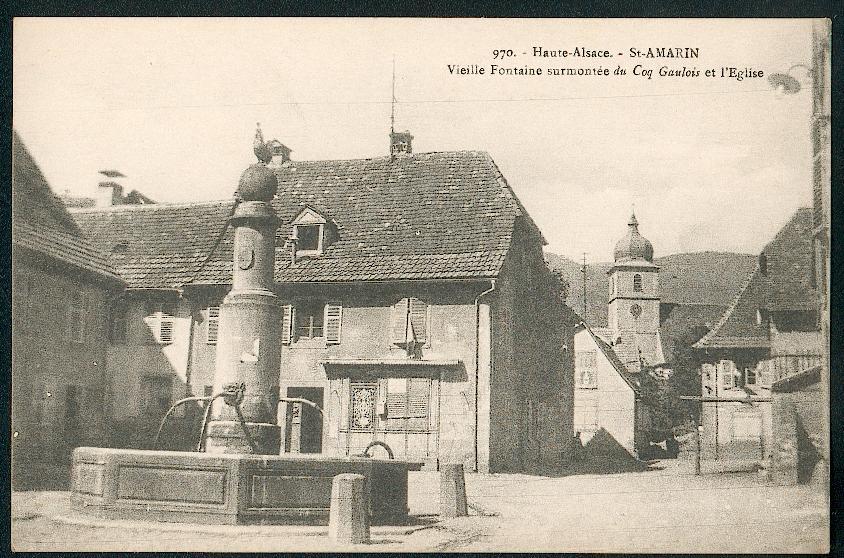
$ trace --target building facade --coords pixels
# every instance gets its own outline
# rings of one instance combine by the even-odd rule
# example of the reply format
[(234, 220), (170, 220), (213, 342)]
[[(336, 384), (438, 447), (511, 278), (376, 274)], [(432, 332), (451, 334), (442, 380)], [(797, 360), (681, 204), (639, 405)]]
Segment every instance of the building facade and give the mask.
[[(501, 471), (560, 465), (570, 456), (573, 414), (573, 316), (559, 300), (542, 256), (543, 237), (490, 157), (482, 152), (413, 153), (406, 133), (404, 148), (384, 158), (342, 161), (291, 161), (288, 149), (278, 141), (269, 142), (280, 190), (273, 205), (282, 222), (276, 237), (276, 290), (282, 304), (280, 396), (308, 399), (324, 411), (294, 402), (279, 405), (283, 451), (348, 455), (362, 452), (373, 440), (386, 443), (397, 458), (420, 460), (435, 468), (439, 463), (462, 462), (469, 470)], [(173, 205), (162, 204), (75, 209), (74, 217), (129, 284), (125, 297), (113, 304), (107, 366), (114, 379), (112, 411), (122, 424), (117, 442), (142, 431), (148, 441), (167, 407), (179, 397), (211, 393), (215, 363), (219, 305), (231, 282), (232, 236), (226, 225), (234, 201)], [(196, 407), (176, 412), (182, 421), (165, 430), (161, 444), (170, 448), (196, 438)], [(145, 444), (139, 435), (131, 444)]]
[(71, 450), (78, 445), (103, 443), (108, 421), (103, 405), (108, 396), (106, 312), (111, 300), (122, 292), (124, 284), (105, 257), (87, 242), (74, 220), (51, 190), (34, 160), (18, 135), (13, 133), (12, 220), (12, 438), (13, 478), (28, 483), (29, 474), (41, 464), (65, 464), (69, 459)]
[(580, 324), (575, 335), (575, 368), (577, 372), (575, 392), (574, 427), (581, 443), (593, 455), (613, 456), (622, 453), (635, 456), (649, 443), (645, 435), (649, 424), (649, 407), (641, 400), (637, 377), (629, 372), (607, 341), (585, 324)]
[(704, 457), (719, 459), (763, 459), (770, 456), (772, 447), (771, 390), (772, 384), (820, 365), (823, 352), (823, 340), (820, 323), (819, 283), (816, 278), (812, 246), (812, 209), (800, 208), (759, 255), (757, 266), (715, 327), (694, 345), (701, 355), (702, 408), (701, 423), (703, 427), (702, 450)]

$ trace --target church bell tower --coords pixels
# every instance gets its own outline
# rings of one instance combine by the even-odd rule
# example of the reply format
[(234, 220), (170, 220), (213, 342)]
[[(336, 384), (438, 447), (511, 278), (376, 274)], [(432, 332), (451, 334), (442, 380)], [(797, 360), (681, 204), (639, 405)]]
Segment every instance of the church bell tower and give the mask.
[(660, 321), (659, 310), (660, 306), (659, 267), (653, 263), (653, 245), (639, 233), (637, 219), (633, 213), (628, 224), (628, 233), (616, 244), (614, 252), (614, 266), (607, 272), (610, 276), (608, 318), (608, 325), (613, 334), (612, 343), (614, 350), (630, 371), (637, 372), (644, 366), (660, 364), (664, 361), (659, 332)]

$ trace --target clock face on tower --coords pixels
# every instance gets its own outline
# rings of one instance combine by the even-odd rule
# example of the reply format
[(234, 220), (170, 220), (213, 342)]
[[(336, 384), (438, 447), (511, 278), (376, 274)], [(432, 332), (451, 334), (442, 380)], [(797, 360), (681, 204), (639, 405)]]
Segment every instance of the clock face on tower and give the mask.
[(642, 312), (642, 307), (638, 304), (633, 304), (630, 308), (630, 312), (634, 318), (639, 318)]

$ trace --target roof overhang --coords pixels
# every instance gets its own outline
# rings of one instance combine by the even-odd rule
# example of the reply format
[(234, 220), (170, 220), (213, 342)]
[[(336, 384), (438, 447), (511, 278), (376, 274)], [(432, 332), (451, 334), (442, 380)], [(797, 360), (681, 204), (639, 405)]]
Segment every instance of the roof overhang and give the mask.
[(324, 366), (334, 366), (341, 367), (345, 366), (366, 367), (376, 366), (401, 367), (437, 367), (458, 366), (463, 363), (458, 359), (371, 359), (360, 358), (362, 359), (328, 359), (321, 362)]

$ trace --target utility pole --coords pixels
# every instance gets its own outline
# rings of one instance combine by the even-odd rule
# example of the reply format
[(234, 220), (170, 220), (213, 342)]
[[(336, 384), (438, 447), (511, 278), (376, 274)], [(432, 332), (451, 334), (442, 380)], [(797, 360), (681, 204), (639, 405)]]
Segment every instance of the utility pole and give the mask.
[(586, 297), (586, 281), (587, 261), (586, 257), (588, 252), (583, 252), (582, 259), (581, 274), (582, 272), (582, 289), (583, 287), (582, 296), (582, 317), (586, 319), (587, 304)]

